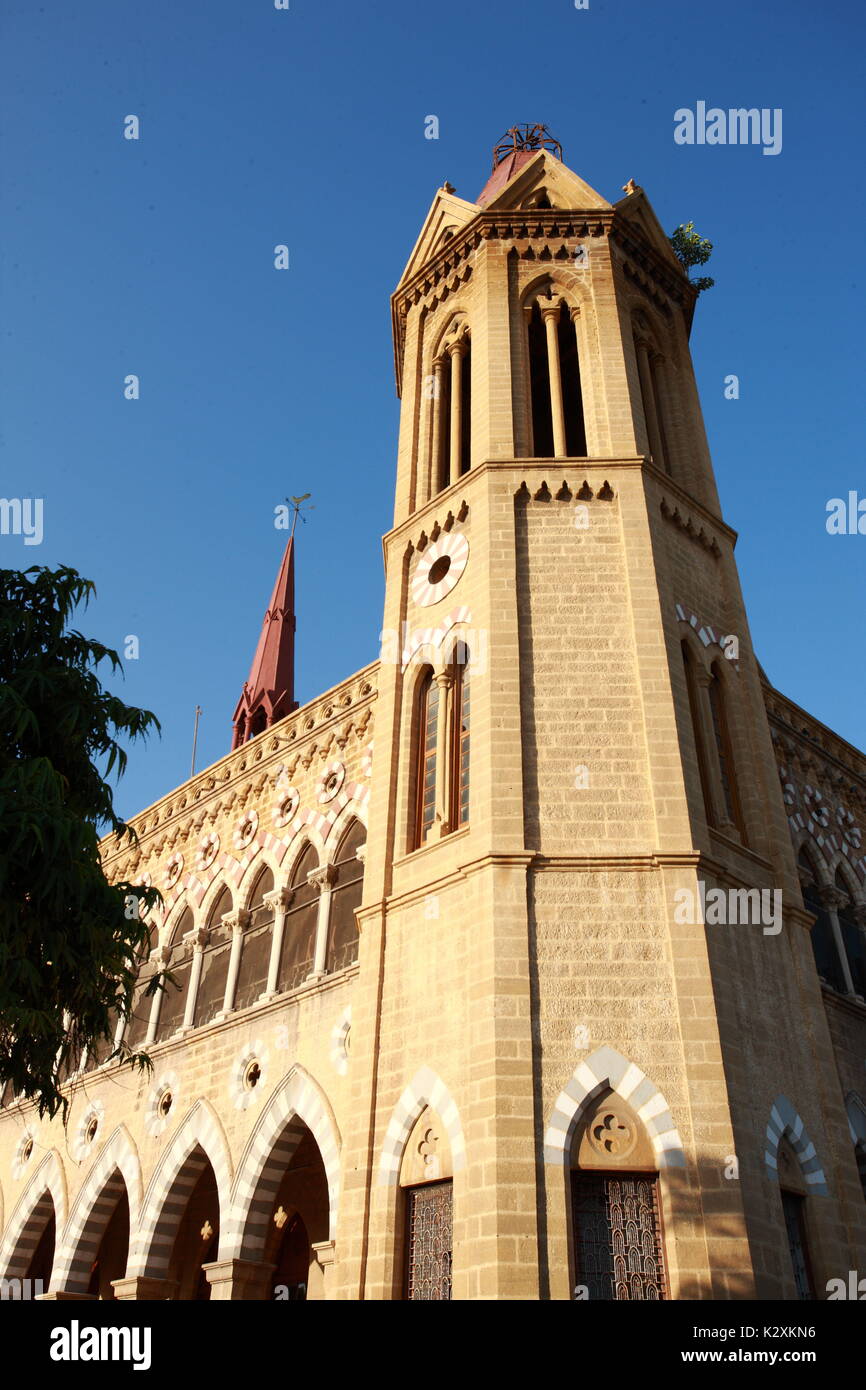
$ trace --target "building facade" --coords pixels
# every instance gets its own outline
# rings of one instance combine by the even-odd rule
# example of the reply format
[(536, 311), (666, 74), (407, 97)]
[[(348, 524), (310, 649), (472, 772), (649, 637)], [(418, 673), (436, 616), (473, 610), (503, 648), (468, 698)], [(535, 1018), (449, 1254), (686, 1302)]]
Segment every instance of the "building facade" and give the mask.
[(384, 538), (385, 603), (379, 660), (299, 709), (292, 698), (292, 543), (283, 562), (227, 756), (136, 817), (137, 849), (105, 847), (106, 873), (162, 889), (140, 982), (167, 966), (175, 983), (137, 1004), (127, 1038), (153, 1056), (150, 1075), (92, 1056), (71, 1079), (68, 1130), (6, 1094), (0, 1117), (0, 1277), (41, 1280), (49, 1299), (823, 1299), (830, 1281), (866, 1269), (866, 758), (769, 686), (753, 652), (734, 556), (735, 534), (722, 519), (688, 345), (696, 296), (639, 186), (611, 205), (567, 167), (544, 129), (513, 130), (475, 202), (438, 191), (392, 301), (400, 420), (393, 527)]

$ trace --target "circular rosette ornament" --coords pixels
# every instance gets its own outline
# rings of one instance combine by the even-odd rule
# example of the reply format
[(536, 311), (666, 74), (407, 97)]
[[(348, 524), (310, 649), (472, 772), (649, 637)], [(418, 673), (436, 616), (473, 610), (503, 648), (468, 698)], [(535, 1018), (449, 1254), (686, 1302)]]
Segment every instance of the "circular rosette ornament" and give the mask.
[(196, 868), (199, 872), (203, 872), (213, 864), (216, 859), (220, 846), (219, 835), (213, 832), (204, 837), (198, 845), (196, 857)]
[(469, 544), (464, 534), (457, 532), (442, 535), (425, 550), (415, 568), (411, 583), (411, 594), (414, 603), (421, 607), (426, 607), (437, 603), (446, 597), (456, 586), (466, 567), (469, 556)]
[(233, 838), (233, 846), (236, 851), (243, 851), (253, 842), (258, 828), (258, 812), (253, 809), (244, 813), (236, 825)]
[(330, 764), (325, 768), (317, 784), (316, 791), (319, 804), (326, 804), (333, 800), (339, 793), (345, 780), (346, 772), (344, 765), (338, 761)]

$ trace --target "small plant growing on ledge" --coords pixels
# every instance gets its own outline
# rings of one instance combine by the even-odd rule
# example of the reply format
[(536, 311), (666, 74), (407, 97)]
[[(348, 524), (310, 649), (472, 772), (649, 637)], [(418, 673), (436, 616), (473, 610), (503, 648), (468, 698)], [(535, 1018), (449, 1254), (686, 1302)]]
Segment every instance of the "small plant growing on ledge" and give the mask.
[(713, 286), (715, 282), (713, 278), (705, 276), (692, 280), (690, 273), (691, 267), (706, 264), (713, 250), (713, 244), (707, 239), (700, 236), (694, 229), (694, 224), (690, 222), (685, 225), (681, 224), (674, 230), (669, 239), (673, 250), (683, 267), (687, 276), (699, 293)]

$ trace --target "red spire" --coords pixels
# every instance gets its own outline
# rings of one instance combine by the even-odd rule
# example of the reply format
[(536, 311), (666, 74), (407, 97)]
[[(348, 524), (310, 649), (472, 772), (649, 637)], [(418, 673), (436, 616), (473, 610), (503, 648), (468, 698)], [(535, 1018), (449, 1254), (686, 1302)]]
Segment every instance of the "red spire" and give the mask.
[(294, 636), (295, 632), (293, 539), (289, 538), (268, 607), (248, 679), (245, 683), (233, 717), (232, 750), (248, 739), (263, 731), (297, 707), (294, 697)]

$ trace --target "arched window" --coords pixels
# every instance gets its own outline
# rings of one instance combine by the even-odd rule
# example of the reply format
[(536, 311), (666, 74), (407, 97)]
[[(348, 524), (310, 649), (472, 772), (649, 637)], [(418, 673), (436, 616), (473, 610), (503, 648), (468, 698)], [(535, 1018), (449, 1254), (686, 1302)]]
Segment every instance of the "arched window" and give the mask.
[(240, 962), (235, 992), (234, 1009), (239, 1010), (252, 1005), (266, 989), (269, 968), (274, 917), (273, 908), (264, 902), (264, 896), (274, 890), (274, 878), (270, 867), (264, 866), (256, 879), (250, 902), (250, 919), (243, 933)]
[(297, 863), (291, 881), (292, 898), (286, 913), (278, 977), (278, 991), (284, 992), (297, 988), (307, 979), (313, 969), (317, 926), (319, 893), (317, 887), (307, 881), (308, 875), (319, 866), (315, 849), (308, 844)]
[(845, 992), (845, 981), (829, 911), (824, 901), (814, 865), (805, 850), (801, 850), (798, 859), (799, 876), (806, 910), (816, 917), (811, 932), (811, 941), (818, 975), (826, 983), (839, 992)]
[(419, 686), (417, 713), (417, 759), (415, 777), (415, 847), (419, 847), (425, 843), (434, 823), (436, 807), (436, 793), (439, 711), (439, 688), (431, 668), (428, 669)]
[(174, 929), (171, 940), (171, 952), (167, 969), (172, 980), (166, 980), (160, 1003), (156, 1032), (156, 1041), (162, 1041), (172, 1036), (183, 1024), (189, 988), (192, 959), (192, 946), (183, 942), (183, 937), (194, 929), (193, 913), (187, 906)]
[(662, 382), (663, 359), (644, 335), (645, 330), (639, 326), (634, 338), (634, 346), (638, 369), (641, 399), (651, 460), (659, 467), (670, 473), (670, 456), (665, 416), (666, 412)]
[(335, 876), (331, 893), (327, 959), (326, 969), (330, 973), (344, 968), (357, 960), (359, 940), (354, 910), (360, 906), (363, 890), (364, 865), (357, 855), (358, 848), (366, 842), (366, 829), (358, 820), (353, 820), (342, 837), (335, 859)]
[(137, 1051), (146, 1041), (154, 995), (147, 993), (147, 988), (159, 968), (157, 964), (150, 961), (150, 954), (156, 944), (157, 936), (155, 929), (151, 927), (147, 939), (140, 952), (138, 976), (133, 998), (132, 1011), (126, 1026), (124, 1042), (131, 1051)]
[[(528, 318), (528, 352), (533, 440), (532, 452), (534, 457), (584, 457), (586, 453), (586, 438), (579, 359), (575, 323), (569, 305), (551, 294), (549, 300), (535, 300)], [(553, 329), (548, 329), (547, 318), (552, 319)]]
[(866, 954), (863, 936), (856, 915), (848, 884), (840, 869), (836, 872), (836, 888), (845, 896), (838, 909), (838, 918), (843, 943), (854, 992), (866, 999)]
[(592, 1103), (576, 1130), (571, 1151), (571, 1205), (575, 1263), (573, 1285), (581, 1289), (580, 1298), (592, 1300), (659, 1301), (667, 1296), (655, 1157), (644, 1126), (629, 1104), (610, 1090)]
[(731, 739), (727, 715), (726, 696), (723, 682), (718, 669), (718, 665), (714, 662), (711, 668), (711, 677), (708, 691), (713, 731), (715, 740), (724, 810), (728, 819), (746, 839), (737, 784)]
[(461, 641), (455, 649), (453, 668), (452, 698), (454, 715), (452, 727), (451, 808), (449, 824), (453, 830), (469, 822), (470, 761), (470, 695), (469, 650)]
[(807, 1188), (799, 1161), (789, 1141), (784, 1136), (780, 1139), (777, 1157), (780, 1191), (786, 1231), (797, 1297), (802, 1300), (814, 1299), (815, 1293), (810, 1260), (807, 1219)]
[(685, 672), (691, 721), (707, 823), (712, 825), (714, 821), (710, 777), (702, 725), (700, 702), (700, 691), (698, 687), (696, 665), (687, 641), (682, 641), (681, 648)]
[(403, 1191), (403, 1220), (405, 1232), (404, 1283), (404, 1298), (410, 1301), (449, 1301), (452, 1297), (453, 1190), (453, 1163), (447, 1132), (438, 1114), (429, 1107), (425, 1107), (414, 1126), (405, 1147), (400, 1172), (400, 1184)]
[(471, 463), (471, 339), (465, 327), (445, 343), (442, 353), (434, 365), (435, 386), (432, 406), (434, 414), (433, 445), (434, 456), (433, 465), (434, 491), (443, 490), (469, 470)]
[(207, 1024), (223, 1007), (232, 937), (232, 928), (221, 920), (224, 916), (231, 913), (233, 905), (231, 891), (223, 886), (208, 915), (208, 936), (203, 950), (201, 971), (194, 1009), (193, 1025), (197, 1027)]

